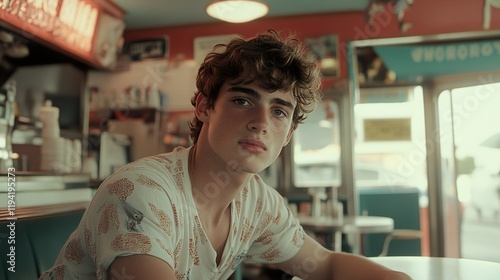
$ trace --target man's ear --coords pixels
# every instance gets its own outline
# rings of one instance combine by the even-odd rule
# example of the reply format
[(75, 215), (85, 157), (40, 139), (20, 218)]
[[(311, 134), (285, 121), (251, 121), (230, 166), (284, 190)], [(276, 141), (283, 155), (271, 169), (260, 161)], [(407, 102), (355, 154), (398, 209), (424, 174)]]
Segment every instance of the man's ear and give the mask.
[(203, 93), (199, 93), (196, 99), (196, 101), (195, 112), (196, 116), (200, 121), (205, 122), (208, 120), (209, 110), (209, 106), (207, 96)]
[(288, 144), (290, 141), (295, 130), (294, 128), (291, 128), (290, 131), (289, 131), (284, 144), (283, 146), (289, 145)]

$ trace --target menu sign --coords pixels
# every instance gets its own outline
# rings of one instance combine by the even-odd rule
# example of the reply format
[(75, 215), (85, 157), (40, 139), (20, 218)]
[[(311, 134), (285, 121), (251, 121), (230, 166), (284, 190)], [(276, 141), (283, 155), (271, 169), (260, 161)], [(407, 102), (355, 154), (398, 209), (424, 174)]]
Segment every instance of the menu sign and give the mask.
[(398, 118), (396, 119), (366, 119), (363, 121), (364, 127), (364, 142), (379, 141), (412, 141), (411, 130), (411, 118)]
[[(95, 29), (100, 9), (93, 1), (87, 0), (0, 0), (0, 18), (5, 21), (35, 36), (40, 37), (50, 42), (57, 41), (62, 42), (74, 49), (88, 53), (91, 51)], [(51, 36), (43, 36), (44, 32)]]

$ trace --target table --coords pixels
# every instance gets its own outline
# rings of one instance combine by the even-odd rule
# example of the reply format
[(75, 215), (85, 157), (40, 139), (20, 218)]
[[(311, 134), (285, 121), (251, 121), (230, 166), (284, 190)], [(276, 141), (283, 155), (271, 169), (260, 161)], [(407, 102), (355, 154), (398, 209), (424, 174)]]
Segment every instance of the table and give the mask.
[(404, 272), (411, 276), (413, 280), (495, 280), (500, 279), (500, 263), (485, 261), (468, 259), (454, 258), (422, 257), (373, 257), (369, 259), (377, 263), (388, 267), (392, 269)]
[(298, 218), (300, 223), (306, 230), (310, 230), (316, 233), (334, 234), (334, 250), (340, 252), (341, 250), (341, 237), (342, 233), (349, 234), (354, 234), (356, 237), (356, 245), (353, 249), (354, 253), (360, 253), (359, 245), (360, 243), (360, 237), (362, 234), (373, 233), (390, 233), (394, 228), (394, 220), (388, 217), (370, 216), (345, 216), (341, 219), (336, 219), (326, 216), (315, 217), (309, 216), (299, 216)]

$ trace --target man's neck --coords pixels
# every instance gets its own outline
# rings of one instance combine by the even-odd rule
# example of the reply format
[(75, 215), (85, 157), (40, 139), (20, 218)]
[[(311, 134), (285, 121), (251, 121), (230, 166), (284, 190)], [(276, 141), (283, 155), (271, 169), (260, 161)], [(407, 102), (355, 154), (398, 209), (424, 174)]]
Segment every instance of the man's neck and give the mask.
[(220, 160), (212, 156), (200, 154), (195, 144), (190, 150), (189, 159), (189, 172), (192, 188), (193, 196), (198, 212), (202, 211), (210, 217), (211, 223), (214, 223), (222, 217), (234, 198), (243, 188), (248, 180), (253, 175), (236, 171), (232, 172), (227, 168), (217, 168), (222, 165), (216, 161)]

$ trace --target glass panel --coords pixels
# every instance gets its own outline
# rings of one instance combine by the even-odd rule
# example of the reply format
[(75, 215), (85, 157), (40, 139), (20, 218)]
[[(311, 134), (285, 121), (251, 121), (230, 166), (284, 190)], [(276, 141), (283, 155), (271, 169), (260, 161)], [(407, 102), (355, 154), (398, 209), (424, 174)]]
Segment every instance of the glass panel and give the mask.
[[(422, 87), (398, 87), (396, 88), (362, 88), (360, 94), (360, 100), (366, 101), (355, 105), (354, 110), (356, 136), (355, 143), (355, 179), (357, 188), (368, 188), (394, 186), (403, 187), (418, 187), (422, 195), (422, 205), (426, 206), (426, 192), (427, 188), (425, 156), (426, 156), (424, 126)], [(390, 96), (407, 96), (403, 102), (394, 102)], [(366, 180), (377, 180), (366, 184)], [(384, 102), (383, 96), (388, 98)]]
[(339, 163), (340, 159), (340, 138), (339, 109), (338, 105), (335, 101), (325, 100), (317, 107), (315, 111), (308, 116), (304, 123), (299, 125), (297, 129), (294, 133), (293, 146), (293, 171), (294, 185), (297, 187), (340, 187), (341, 179)]
[(452, 121), (455, 139), (456, 183), (460, 204), (463, 214), (460, 227), (461, 243), (461, 256), (465, 258), (479, 259), (491, 261), (500, 262), (500, 252), (497, 245), (500, 234), (500, 112), (500, 83), (453, 89), (451, 93), (453, 110), (448, 119)]
[[(393, 218), (395, 223), (395, 228), (404, 229), (417, 229), (426, 231), (428, 198), (427, 193), (426, 152), (426, 142), (423, 105), (423, 94), (421, 86), (407, 86), (403, 87), (388, 87), (360, 88), (359, 102), (354, 107), (354, 118), (355, 132), (354, 153), (355, 181), (356, 193), (359, 199), (359, 212), (366, 215), (387, 216)], [(424, 231), (422, 240), (413, 240), (393, 246), (389, 251), (389, 255), (429, 255), (428, 234)], [(367, 256), (376, 256), (381, 252), (384, 234), (365, 236), (363, 252)]]

